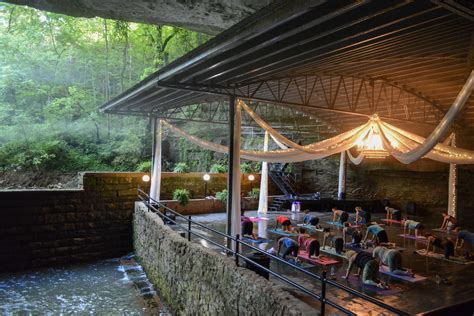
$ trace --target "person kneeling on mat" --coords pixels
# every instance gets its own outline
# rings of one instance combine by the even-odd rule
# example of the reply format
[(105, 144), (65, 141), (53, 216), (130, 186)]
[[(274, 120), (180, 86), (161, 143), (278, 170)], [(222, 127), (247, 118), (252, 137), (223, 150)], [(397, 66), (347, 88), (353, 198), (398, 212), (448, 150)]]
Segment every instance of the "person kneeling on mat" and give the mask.
[(309, 209), (305, 209), (307, 210), (304, 210), (305, 215), (303, 219), (303, 224), (311, 225), (317, 227), (319, 223), (319, 218), (315, 216), (309, 214), (310, 210)]
[(356, 224), (359, 223), (366, 223), (366, 224), (371, 222), (371, 216), (370, 212), (362, 210), (363, 209), (359, 206), (357, 206), (356, 208), (355, 206), (356, 216), (356, 221), (355, 219)]
[(332, 208), (333, 216), (333, 222), (336, 222), (336, 217), (338, 217), (338, 220), (341, 225), (348, 221), (349, 217), (349, 215), (347, 212), (340, 210), (339, 210), (335, 207)]
[(289, 218), (285, 216), (277, 216), (276, 219), (276, 224), (275, 229), (277, 229), (279, 224), (281, 225), (283, 230), (289, 232), (291, 232), (291, 222)]
[(372, 236), (372, 241), (376, 240), (379, 244), (388, 243), (388, 237), (386, 232), (380, 225), (376, 224), (371, 224), (367, 229), (367, 231), (363, 241), (364, 244), (368, 238), (370, 233)]
[(379, 265), (377, 261), (368, 253), (363, 251), (357, 252), (350, 250), (345, 253), (347, 260), (348, 258), (349, 264), (345, 275), (343, 278), (347, 279), (354, 265), (358, 268), (358, 272), (356, 275), (360, 276), (362, 271), (362, 280), (363, 284), (374, 286), (378, 287), (382, 289), (388, 289), (387, 285), (378, 279)]
[(308, 258), (312, 258), (314, 256), (317, 258), (320, 254), (320, 244), (318, 240), (305, 233), (305, 229), (300, 229), (300, 233), (301, 233), (298, 238), (298, 242), (300, 251), (304, 249), (308, 254)]
[(401, 211), (387, 206), (385, 207), (386, 213), (386, 219), (389, 220), (401, 220)]
[(408, 269), (402, 269), (402, 257), (401, 253), (397, 250), (393, 249), (389, 249), (385, 247), (381, 246), (376, 246), (373, 251), (373, 257), (381, 262), (381, 264), (388, 266), (391, 273), (398, 275), (414, 277), (412, 270)]
[(294, 240), (288, 237), (281, 237), (278, 241), (278, 248), (277, 255), (280, 255), (280, 252), (282, 245), (286, 248), (282, 256), (283, 259), (286, 260), (286, 256), (290, 254), (291, 254), (295, 257), (295, 261), (297, 259), (298, 255), (299, 248), (298, 243)]
[(341, 254), (343, 251), (344, 246), (344, 242), (343, 238), (337, 236), (335, 233), (331, 232), (329, 228), (325, 228), (323, 232), (324, 236), (323, 241), (323, 249), (325, 249), (326, 245), (326, 241), (330, 241), (331, 245), (331, 247), (335, 248), (335, 250), (337, 254)]
[(415, 232), (415, 238), (417, 238), (422, 235), (421, 234), (424, 229), (424, 225), (422, 223), (412, 220), (411, 220), (407, 217), (406, 216), (404, 223), (404, 230), (403, 234), (406, 235), (406, 231), (408, 228), (408, 235), (411, 235), (411, 231), (414, 230)]
[(454, 244), (452, 241), (446, 238), (443, 240), (435, 235), (431, 234), (424, 235), (427, 239), (427, 243), (426, 254), (430, 253), (429, 252), (430, 246), (432, 246), (433, 254), (435, 251), (435, 247), (439, 248), (444, 250), (444, 255), (447, 260), (450, 256), (454, 256), (454, 248), (455, 250)]
[(462, 248), (465, 244), (470, 246), (470, 249), (466, 249), (469, 251), (473, 249), (472, 248), (474, 244), (474, 233), (470, 232), (466, 230), (462, 230), (458, 232), (458, 233), (455, 246), (457, 246), (454, 248)]
[(440, 229), (443, 230), (451, 231), (458, 227), (458, 223), (456, 219), (456, 218), (444, 212), (442, 213), (443, 221)]
[(253, 223), (249, 217), (245, 216), (241, 216), (241, 230), (242, 236), (248, 236), (252, 238), (253, 239), (257, 239), (257, 238), (253, 231)]
[(344, 223), (343, 234), (343, 240), (345, 245), (346, 243), (346, 236), (351, 236), (351, 246), (359, 248), (361, 247), (362, 235), (361, 231), (357, 228), (352, 227), (352, 226), (349, 222), (345, 222), (347, 223)]

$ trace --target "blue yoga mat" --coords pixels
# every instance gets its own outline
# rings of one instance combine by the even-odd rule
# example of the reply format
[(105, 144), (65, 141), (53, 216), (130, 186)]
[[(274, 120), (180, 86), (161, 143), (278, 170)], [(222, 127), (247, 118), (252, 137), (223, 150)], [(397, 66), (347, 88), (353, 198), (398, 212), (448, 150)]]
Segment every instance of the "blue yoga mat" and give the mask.
[(266, 231), (283, 236), (290, 237), (295, 237), (299, 235), (298, 233), (292, 233), (284, 231), (280, 229), (269, 229)]
[(256, 243), (254, 244), (268, 243), (272, 241), (270, 239), (266, 239), (262, 238), (256, 239), (246, 237), (242, 237), (241, 240), (248, 243)]

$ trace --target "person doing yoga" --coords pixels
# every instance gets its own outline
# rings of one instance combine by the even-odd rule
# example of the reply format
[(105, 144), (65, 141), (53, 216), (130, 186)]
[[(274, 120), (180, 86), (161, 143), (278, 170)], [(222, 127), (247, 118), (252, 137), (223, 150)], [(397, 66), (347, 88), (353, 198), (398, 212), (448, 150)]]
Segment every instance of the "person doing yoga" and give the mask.
[(319, 223), (319, 218), (315, 216), (309, 214), (310, 210), (308, 209), (304, 210), (304, 212), (305, 215), (303, 219), (303, 224), (311, 225), (317, 227)]
[(362, 280), (363, 284), (374, 286), (383, 289), (388, 289), (389, 287), (384, 283), (378, 279), (379, 265), (377, 261), (373, 258), (371, 254), (363, 251), (361, 252), (357, 252), (350, 250), (345, 254), (349, 262), (347, 270), (345, 276), (342, 277), (347, 279), (354, 265), (358, 268), (358, 272), (356, 275), (360, 277), (362, 271)]
[(308, 254), (308, 258), (312, 258), (313, 256), (317, 258), (320, 254), (320, 244), (318, 240), (305, 233), (304, 228), (302, 231), (300, 228), (300, 233), (301, 233), (298, 238), (299, 250), (305, 249)]
[(340, 210), (339, 210), (335, 207), (332, 208), (333, 216), (333, 222), (336, 222), (336, 216), (338, 219), (338, 221), (341, 225), (348, 221), (349, 217), (349, 215), (347, 212)]
[(386, 232), (380, 225), (376, 224), (371, 224), (367, 229), (366, 235), (365, 236), (363, 240), (364, 244), (367, 240), (370, 233), (372, 236), (372, 241), (376, 240), (379, 244), (386, 243), (388, 243), (388, 237)]
[(253, 223), (249, 217), (245, 216), (241, 216), (241, 224), (242, 236), (248, 236), (254, 239), (258, 239), (257, 238), (253, 231)]
[(277, 255), (280, 255), (280, 252), (282, 245), (285, 247), (285, 251), (283, 253), (282, 257), (285, 261), (288, 255), (291, 254), (295, 257), (295, 261), (297, 259), (298, 255), (299, 248), (298, 243), (294, 240), (288, 237), (281, 237), (278, 241), (278, 248)]
[(381, 246), (376, 246), (373, 251), (373, 257), (378, 260), (380, 263), (389, 267), (389, 271), (394, 274), (399, 275), (414, 277), (414, 275), (411, 269), (402, 269), (402, 257), (401, 253), (397, 250), (388, 248)]
[(400, 220), (401, 218), (401, 211), (387, 206), (385, 207), (386, 213), (386, 217), (387, 221), (394, 220)]
[(465, 244), (469, 244), (472, 250), (472, 248), (474, 244), (474, 233), (470, 232), (466, 230), (462, 230), (458, 232), (458, 233), (455, 246), (457, 246), (454, 248), (462, 248)]
[(289, 232), (291, 232), (291, 222), (289, 218), (285, 216), (277, 216), (276, 219), (276, 224), (275, 229), (277, 229), (279, 224), (281, 225), (283, 230)]
[(427, 243), (426, 254), (430, 253), (429, 252), (430, 246), (432, 246), (433, 254), (435, 251), (435, 247), (439, 248), (444, 250), (444, 255), (447, 260), (450, 256), (454, 256), (454, 249), (455, 251), (454, 243), (450, 240), (446, 238), (442, 239), (432, 234), (428, 234), (424, 236), (427, 238)]
[(343, 232), (343, 240), (345, 245), (346, 243), (346, 236), (350, 236), (351, 238), (351, 246), (359, 248), (360, 246), (361, 248), (362, 235), (361, 231), (357, 227), (353, 227), (349, 222), (345, 222), (347, 223), (344, 223)]
[(364, 211), (360, 206), (356, 206), (358, 207), (355, 207), (356, 215), (356, 221), (355, 219), (356, 224), (359, 223), (365, 223), (367, 224), (371, 222), (371, 216), (370, 212)]
[(406, 216), (404, 223), (404, 235), (406, 235), (406, 231), (408, 228), (408, 234), (411, 235), (411, 231), (414, 230), (415, 234), (415, 238), (417, 238), (422, 235), (421, 234), (424, 229), (424, 225), (422, 223), (412, 220), (411, 220), (407, 217)]
[(335, 248), (336, 253), (341, 254), (343, 251), (344, 246), (344, 242), (343, 238), (338, 236), (337, 233), (331, 232), (332, 231), (328, 228), (324, 228), (323, 232), (324, 236), (323, 241), (323, 249), (327, 248), (326, 247), (326, 242), (329, 241), (331, 246), (331, 247)]
[(452, 216), (444, 212), (442, 213), (443, 221), (440, 229), (443, 230), (451, 231), (458, 227), (458, 223), (455, 217)]

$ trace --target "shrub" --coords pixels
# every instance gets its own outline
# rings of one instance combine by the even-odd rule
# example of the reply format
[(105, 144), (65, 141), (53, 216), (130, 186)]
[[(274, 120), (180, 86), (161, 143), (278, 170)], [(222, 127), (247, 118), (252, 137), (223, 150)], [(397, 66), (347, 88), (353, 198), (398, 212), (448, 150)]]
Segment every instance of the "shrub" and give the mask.
[(181, 162), (176, 164), (173, 170), (173, 172), (178, 173), (184, 173), (188, 172), (189, 169), (186, 163)]
[(219, 164), (213, 164), (210, 169), (210, 172), (213, 173), (223, 173), (227, 172), (227, 167), (225, 165)]
[(189, 200), (191, 197), (191, 193), (186, 189), (176, 189), (173, 193), (173, 199), (178, 201), (180, 205), (184, 205), (188, 204)]
[(253, 167), (250, 163), (244, 162), (246, 163), (242, 163), (240, 166), (241, 173), (253, 173), (254, 168)]
[(225, 189), (221, 191), (216, 193), (215, 198), (220, 201), (224, 203), (225, 205), (227, 202), (227, 189)]
[(150, 172), (151, 170), (151, 165), (152, 165), (151, 161), (144, 161), (139, 164), (136, 169), (137, 172)]
[(248, 195), (246, 195), (252, 199), (257, 199), (259, 198), (260, 190), (259, 188), (253, 188), (252, 191), (248, 192)]

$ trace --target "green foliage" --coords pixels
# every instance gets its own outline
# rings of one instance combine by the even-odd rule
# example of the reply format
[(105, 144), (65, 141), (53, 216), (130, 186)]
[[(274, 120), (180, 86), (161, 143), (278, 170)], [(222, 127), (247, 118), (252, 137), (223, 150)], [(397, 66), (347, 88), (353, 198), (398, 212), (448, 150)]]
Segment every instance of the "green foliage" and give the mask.
[(260, 189), (258, 188), (253, 188), (252, 191), (248, 192), (248, 195), (246, 195), (252, 199), (258, 199), (260, 194)]
[(219, 192), (216, 192), (215, 198), (220, 201), (224, 203), (225, 205), (227, 202), (227, 189), (225, 189)]
[(206, 41), (208, 36), (175, 27), (140, 24), (96, 18), (92, 19), (78, 18), (40, 11), (31, 8), (2, 3), (0, 7), (0, 168), (6, 169), (59, 170), (69, 171), (84, 170), (104, 170), (129, 171), (146, 169), (144, 162), (151, 157), (151, 141), (149, 121), (141, 118), (105, 115), (98, 112), (98, 106), (127, 89), (149, 74)]
[(173, 172), (178, 173), (185, 173), (189, 171), (189, 169), (186, 163), (181, 162), (176, 164), (173, 170)]
[(210, 169), (210, 172), (213, 173), (226, 173), (227, 171), (227, 167), (226, 165), (218, 164), (213, 164)]
[(137, 172), (150, 172), (152, 164), (150, 160), (148, 160), (139, 164), (136, 169)]
[(191, 193), (186, 189), (176, 189), (173, 193), (173, 199), (178, 201), (180, 205), (186, 206), (191, 198)]
[(240, 166), (241, 173), (251, 173), (255, 172), (255, 168), (254, 167), (251, 163), (245, 162), (246, 163), (242, 163)]

